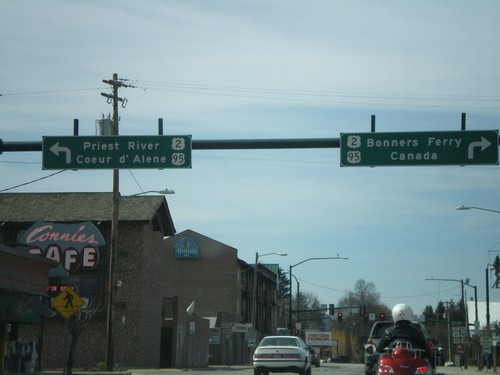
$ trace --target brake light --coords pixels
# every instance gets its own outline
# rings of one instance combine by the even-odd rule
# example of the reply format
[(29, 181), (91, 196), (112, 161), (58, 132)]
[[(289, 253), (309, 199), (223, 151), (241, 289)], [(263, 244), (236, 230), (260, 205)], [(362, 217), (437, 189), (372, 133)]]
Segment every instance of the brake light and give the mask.
[(255, 354), (254, 357), (257, 358), (272, 358), (272, 355), (270, 354)]
[(393, 368), (389, 365), (385, 364), (381, 364), (378, 369), (378, 373), (394, 373), (394, 372)]
[(373, 339), (372, 338), (368, 338), (367, 342), (368, 344), (372, 344), (373, 343)]
[(430, 370), (428, 366), (421, 366), (423, 367), (418, 367), (415, 372), (415, 374), (429, 374), (430, 372)]
[(279, 354), (256, 354), (255, 353), (254, 358), (266, 359), (271, 358), (291, 358), (295, 359), (297, 358), (301, 358), (301, 355), (299, 354), (291, 354), (287, 353), (281, 354), (277, 353)]

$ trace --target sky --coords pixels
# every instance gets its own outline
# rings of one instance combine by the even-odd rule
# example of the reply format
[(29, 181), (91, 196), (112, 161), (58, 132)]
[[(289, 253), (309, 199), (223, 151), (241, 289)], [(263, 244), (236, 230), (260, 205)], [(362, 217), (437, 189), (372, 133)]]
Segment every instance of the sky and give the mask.
[[(41, 141), (43, 136), (60, 136), (73, 134), (73, 119), (79, 119), (80, 135), (96, 136), (96, 120), (109, 115), (113, 109), (101, 93), (111, 94), (110, 86), (101, 81), (111, 79), (114, 73), (134, 87), (119, 89), (119, 96), (128, 100), (119, 110), (119, 135), (157, 135), (158, 118), (164, 120), (164, 135), (191, 135), (193, 140), (226, 139), (339, 138), (341, 133), (370, 132), (371, 115), (376, 115), (376, 132), (460, 131), (462, 113), (466, 113), (467, 130), (498, 130), (500, 123), (500, 22), (500, 3), (496, 0), (387, 1), (381, 0), (229, 0), (69, 1), (3, 0), (0, 4), (0, 138), (5, 142)], [(323, 149), (257, 150), (192, 150), (192, 169), (120, 169), (120, 192), (123, 196), (169, 188), (176, 192), (166, 197), (178, 233), (190, 229), (237, 249), (239, 258), (252, 264), (258, 252), (261, 263), (279, 263), (284, 270), (292, 268), (302, 290), (316, 295), (321, 304), (334, 304), (361, 279), (374, 283), (384, 304), (408, 303), (419, 314), (426, 306), (461, 298), (460, 279), (477, 287), (478, 300), (485, 301), (487, 270), (500, 250), (500, 213), (481, 210), (456, 211), (460, 205), (500, 210), (500, 166), (341, 167), (339, 148)], [(112, 192), (112, 170), (43, 171), (40, 152), (5, 152), (0, 155), (0, 192)], [(490, 300), (500, 302), (500, 291), (491, 289)], [(465, 286), (466, 298), (473, 297), (473, 288)], [(309, 259), (340, 256), (347, 259)], [(286, 251), (286, 258), (271, 254)]]

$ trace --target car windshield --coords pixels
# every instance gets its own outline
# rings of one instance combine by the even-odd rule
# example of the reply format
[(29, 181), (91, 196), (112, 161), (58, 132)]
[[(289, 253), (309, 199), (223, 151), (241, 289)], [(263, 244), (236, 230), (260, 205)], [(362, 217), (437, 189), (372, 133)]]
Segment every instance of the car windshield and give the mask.
[(284, 346), (299, 347), (298, 340), (294, 339), (295, 338), (277, 337), (272, 337), (268, 338), (264, 338), (260, 344), (260, 346)]

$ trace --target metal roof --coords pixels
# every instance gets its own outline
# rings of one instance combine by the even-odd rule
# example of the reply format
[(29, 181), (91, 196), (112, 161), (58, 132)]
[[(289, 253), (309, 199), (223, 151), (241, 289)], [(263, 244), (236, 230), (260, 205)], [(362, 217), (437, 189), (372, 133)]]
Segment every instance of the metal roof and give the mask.
[[(113, 209), (113, 194), (109, 192), (63, 192), (61, 193), (6, 193), (0, 194), (0, 223), (7, 222), (29, 223), (38, 221), (59, 222), (72, 222), (85, 221), (102, 222), (111, 221)], [(119, 199), (119, 221), (151, 223), (155, 230), (161, 230), (165, 236), (175, 235), (175, 229), (166, 199), (163, 195), (152, 195), (150, 196), (124, 196)]]

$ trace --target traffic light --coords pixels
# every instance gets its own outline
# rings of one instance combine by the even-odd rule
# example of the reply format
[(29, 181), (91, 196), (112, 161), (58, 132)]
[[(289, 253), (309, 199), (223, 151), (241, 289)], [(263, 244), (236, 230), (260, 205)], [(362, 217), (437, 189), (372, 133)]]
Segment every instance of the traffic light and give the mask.
[(369, 314), (366, 312), (364, 312), (363, 317), (363, 321), (366, 322), (369, 320)]
[(334, 304), (329, 304), (329, 315), (334, 315)]
[(380, 313), (379, 315), (380, 321), (385, 321), (385, 313)]
[(300, 336), (300, 329), (295, 329), (294, 332), (295, 337), (296, 336)]
[(338, 322), (342, 322), (343, 318), (343, 313), (339, 312), (337, 315), (337, 320)]

